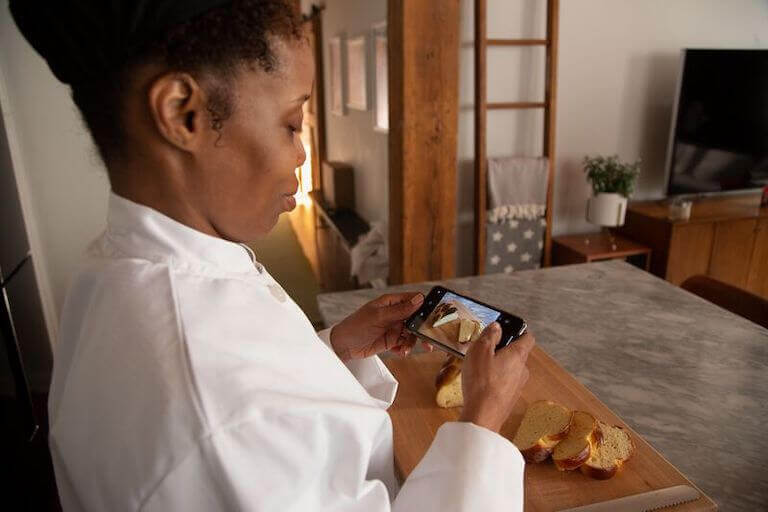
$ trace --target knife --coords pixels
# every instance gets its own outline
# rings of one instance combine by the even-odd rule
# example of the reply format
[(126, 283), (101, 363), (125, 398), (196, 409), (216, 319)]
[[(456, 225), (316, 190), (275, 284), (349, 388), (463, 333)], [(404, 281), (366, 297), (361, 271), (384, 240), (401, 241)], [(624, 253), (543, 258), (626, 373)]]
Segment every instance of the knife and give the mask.
[(679, 485), (673, 487), (641, 493), (607, 501), (566, 509), (559, 512), (647, 512), (695, 500), (700, 497), (700, 491), (688, 485)]

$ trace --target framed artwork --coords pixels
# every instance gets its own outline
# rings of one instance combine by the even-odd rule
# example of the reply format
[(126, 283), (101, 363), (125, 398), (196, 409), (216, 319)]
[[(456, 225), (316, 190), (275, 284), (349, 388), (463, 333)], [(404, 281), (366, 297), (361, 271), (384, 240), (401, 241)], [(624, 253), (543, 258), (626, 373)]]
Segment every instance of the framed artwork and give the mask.
[(342, 58), (342, 36), (337, 36), (329, 39), (329, 65), (330, 87), (330, 110), (332, 114), (341, 116), (345, 115), (343, 59)]
[(368, 109), (367, 86), (366, 59), (366, 35), (361, 35), (347, 40), (347, 100), (346, 105), (350, 108), (364, 111)]
[(374, 130), (380, 132), (388, 132), (389, 125), (388, 84), (388, 51), (387, 28), (386, 21), (373, 25), (374, 53), (374, 89), (373, 98), (374, 120)]

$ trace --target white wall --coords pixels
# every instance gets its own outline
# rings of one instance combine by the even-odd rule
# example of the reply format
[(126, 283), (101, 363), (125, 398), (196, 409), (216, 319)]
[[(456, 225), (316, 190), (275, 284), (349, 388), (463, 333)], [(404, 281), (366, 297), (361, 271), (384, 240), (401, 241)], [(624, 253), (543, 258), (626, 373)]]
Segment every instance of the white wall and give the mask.
[[(368, 221), (387, 221), (389, 213), (388, 202), (388, 134), (374, 131), (373, 88), (373, 45), (371, 41), (372, 25), (386, 20), (387, 0), (326, 0), (323, 15), (323, 41), (325, 84), (327, 160), (346, 162), (355, 168), (355, 210)], [(361, 34), (366, 34), (368, 47), (367, 64), (368, 94), (368, 111), (361, 111), (347, 108), (344, 117), (331, 113), (330, 62), (328, 42), (334, 36), (343, 35), (353, 37)]]
[[(759, 0), (561, 0), (557, 110), (557, 137), (553, 234), (588, 232), (596, 229), (584, 220), (585, 203), (589, 193), (580, 164), (586, 154), (617, 154), (628, 161), (642, 156), (644, 164), (635, 198), (663, 197), (665, 187), (663, 169), (681, 47), (738, 48), (768, 48), (768, 1)], [(460, 275), (471, 273), (474, 242), (472, 230), (473, 86), (473, 0), (462, 0), (462, 41), (466, 43), (461, 50), (459, 141), (459, 216), (457, 254), (457, 268)], [(488, 101), (542, 100), (544, 65), (542, 49), (495, 48), (488, 51)], [(533, 112), (516, 113), (493, 111), (488, 113), (488, 152), (490, 156), (517, 154), (541, 154), (542, 114)], [(544, 37), (545, 4), (544, 0), (488, 0), (488, 37)]]
[(18, 31), (10, 15), (7, 1), (0, 4), (0, 95), (9, 136), (13, 161), (34, 258), (37, 264), (38, 278), (50, 333), (55, 341), (55, 328), (67, 287), (82, 253), (88, 242), (102, 230), (105, 223), (108, 183), (105, 171), (69, 97), (68, 88), (56, 81), (45, 62), (27, 43)]

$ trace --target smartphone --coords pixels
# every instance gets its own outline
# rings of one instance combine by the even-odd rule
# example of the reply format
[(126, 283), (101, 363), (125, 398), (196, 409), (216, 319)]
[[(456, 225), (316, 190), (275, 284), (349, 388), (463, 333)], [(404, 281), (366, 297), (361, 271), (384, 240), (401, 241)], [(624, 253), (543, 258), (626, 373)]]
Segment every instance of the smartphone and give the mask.
[(435, 286), (426, 296), (421, 308), (405, 321), (406, 329), (438, 348), (456, 356), (463, 358), (470, 347), (487, 325), (497, 321), (502, 329), (501, 339), (495, 350), (503, 348), (520, 338), (527, 331), (527, 325), (521, 318), (441, 286)]

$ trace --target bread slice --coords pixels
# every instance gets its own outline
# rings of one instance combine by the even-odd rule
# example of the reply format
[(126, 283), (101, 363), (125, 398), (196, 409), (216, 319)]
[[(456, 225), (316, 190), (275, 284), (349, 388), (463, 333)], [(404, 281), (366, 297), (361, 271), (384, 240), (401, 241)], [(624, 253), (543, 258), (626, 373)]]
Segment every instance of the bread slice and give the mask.
[(456, 407), (463, 406), (463, 398), (461, 372), (461, 361), (457, 358), (450, 355), (443, 365), (436, 378), (436, 385), (437, 389), (436, 400), (438, 406), (444, 408)]
[(569, 431), (566, 437), (555, 446), (552, 455), (552, 459), (559, 470), (570, 470), (577, 469), (589, 459), (595, 445), (601, 441), (601, 434), (597, 421), (591, 414), (581, 411), (574, 411), (573, 417)]
[(610, 426), (602, 422), (598, 422), (602, 437), (602, 441), (594, 447), (589, 458), (580, 468), (583, 473), (594, 478), (602, 480), (612, 478), (632, 455), (635, 447), (630, 435), (626, 430), (618, 426)]
[(444, 314), (446, 315), (442, 316), (435, 321), (432, 326), (436, 328), (442, 325), (455, 321), (459, 319), (458, 313), (454, 311), (455, 312)]
[(485, 329), (484, 325), (481, 322), (477, 321), (475, 323), (475, 328), (471, 337), (471, 341), (475, 341), (481, 335), (483, 330)]
[(513, 442), (527, 461), (537, 463), (547, 459), (558, 442), (566, 437), (570, 427), (573, 414), (569, 409), (553, 401), (541, 400), (533, 403), (529, 406), (515, 435)]
[(460, 319), (460, 325), (458, 339), (458, 343), (466, 343), (472, 340), (473, 333), (475, 332), (477, 322), (471, 319)]

